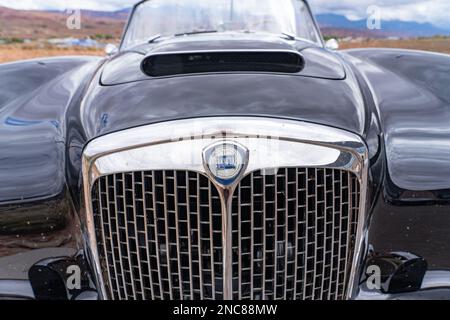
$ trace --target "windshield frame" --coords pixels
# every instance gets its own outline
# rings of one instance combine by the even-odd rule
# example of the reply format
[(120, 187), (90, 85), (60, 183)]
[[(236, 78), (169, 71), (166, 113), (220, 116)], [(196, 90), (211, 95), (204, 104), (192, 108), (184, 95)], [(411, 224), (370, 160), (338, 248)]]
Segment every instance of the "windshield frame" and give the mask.
[[(141, 0), (134, 5), (131, 11), (127, 20), (127, 22), (123, 31), (119, 48), (119, 51), (123, 51), (125, 50), (124, 45), (125, 39), (130, 26), (134, 15), (138, 7), (142, 4), (153, 0)], [(315, 17), (307, 0), (299, 0), (302, 1), (305, 5), (307, 10), (311, 18), (319, 41), (318, 45), (325, 47), (325, 42), (317, 21)], [(307, 39), (299, 38), (297, 38), (303, 40), (309, 42), (313, 42), (309, 40)]]

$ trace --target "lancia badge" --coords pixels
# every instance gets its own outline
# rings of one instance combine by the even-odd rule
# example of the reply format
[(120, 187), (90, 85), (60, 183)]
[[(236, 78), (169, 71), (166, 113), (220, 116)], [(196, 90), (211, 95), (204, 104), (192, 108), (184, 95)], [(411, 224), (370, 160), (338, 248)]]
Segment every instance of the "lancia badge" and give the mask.
[(234, 183), (237, 179), (241, 177), (247, 167), (249, 156), (249, 152), (247, 148), (235, 142), (218, 142), (206, 148), (203, 153), (203, 159), (205, 168), (210, 175), (219, 183), (225, 186), (228, 186)]

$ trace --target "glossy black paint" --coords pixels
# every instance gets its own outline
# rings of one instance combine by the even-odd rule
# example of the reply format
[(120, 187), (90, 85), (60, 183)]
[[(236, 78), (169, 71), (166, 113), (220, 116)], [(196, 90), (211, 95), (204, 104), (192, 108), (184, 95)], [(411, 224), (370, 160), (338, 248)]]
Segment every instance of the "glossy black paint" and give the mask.
[[(251, 115), (292, 118), (327, 124), (363, 134), (366, 121), (361, 93), (354, 89), (354, 83), (350, 77), (341, 81), (281, 75), (263, 74), (209, 74), (180, 77), (169, 77), (114, 86), (93, 86), (85, 99), (86, 107), (81, 116), (85, 124), (84, 128), (89, 138), (130, 127), (174, 119), (213, 116)], [(322, 94), (317, 88), (326, 88)]]
[(66, 113), (70, 101), (76, 97), (82, 95), (84, 85), (97, 68), (99, 58), (74, 57), (34, 60), (25, 62), (0, 65), (0, 253), (0, 296), (10, 296), (28, 298), (35, 298), (30, 282), (28, 271), (38, 262), (45, 259), (74, 255), (83, 248), (80, 219), (75, 209), (66, 180), (66, 132), (67, 128)]
[(399, 50), (383, 50), (359, 50), (349, 51), (348, 54), (360, 60), (350, 60), (362, 74), (366, 77), (372, 88), (386, 141), (388, 168), (392, 182), (399, 187), (404, 189), (418, 191), (441, 190), (450, 189), (450, 148), (449, 144), (450, 134), (450, 59), (447, 55), (419, 52), (407, 52)]
[(344, 56), (363, 76), (370, 86), (383, 133), (386, 157), (386, 172), (380, 195), (374, 205), (369, 232), (369, 241), (379, 252), (405, 251), (414, 252), (425, 258), (431, 270), (446, 269), (450, 270), (450, 153), (450, 95), (450, 59), (448, 55), (411, 51), (384, 49), (347, 51)]
[(69, 103), (82, 85), (84, 73), (92, 72), (92, 66), (84, 66), (94, 60), (90, 58), (76, 58), (70, 59), (56, 58), (58, 59), (39, 60), (21, 63), (15, 63), (3, 66), (0, 70), (0, 139), (1, 148), (0, 163), (0, 174), (2, 178), (0, 184), (0, 203), (22, 202), (39, 198), (51, 197), (60, 194), (64, 186), (65, 132), (66, 123), (64, 117)]
[[(338, 127), (361, 135), (369, 146), (371, 158), (369, 199), (371, 218), (368, 226), (369, 242), (377, 252), (409, 251), (423, 257), (428, 263), (429, 270), (450, 270), (450, 145), (450, 56), (418, 52), (387, 50), (364, 50), (333, 53), (309, 43), (253, 34), (237, 35), (222, 35), (194, 36), (184, 39), (172, 39), (138, 47), (108, 59), (71, 57), (0, 65), (0, 295), (31, 297), (29, 287), (16, 285), (17, 292), (11, 294), (11, 281), (22, 282), (40, 283), (40, 275), (33, 266), (41, 266), (48, 258), (75, 257), (81, 248), (85, 250), (81, 186), (81, 154), (87, 143), (99, 136), (137, 126), (178, 119), (219, 116), (259, 116), (294, 119)], [(300, 75), (261, 73), (225, 73), (167, 77), (151, 79), (139, 70), (142, 59), (153, 52), (215, 50), (280, 48), (300, 51), (305, 60), (305, 68)], [(41, 287), (34, 285), (34, 293)]]
[(103, 70), (101, 81), (102, 85), (113, 85), (131, 82), (149, 80), (155, 80), (141, 72), (141, 65), (146, 56), (184, 52), (208, 51), (219, 52), (225, 50), (272, 50), (297, 51), (304, 57), (305, 63), (305, 67), (296, 75), (306, 77), (321, 78), (335, 80), (341, 80), (345, 78), (346, 74), (343, 66), (341, 62), (336, 56), (325, 50), (307, 42), (297, 41), (290, 41), (273, 35), (261, 34), (241, 34), (231, 33), (226, 36), (214, 34), (197, 35), (194, 40), (190, 37), (173, 38), (165, 40), (159, 40), (154, 43), (140, 46), (129, 51), (125, 51), (121, 53), (108, 62)]

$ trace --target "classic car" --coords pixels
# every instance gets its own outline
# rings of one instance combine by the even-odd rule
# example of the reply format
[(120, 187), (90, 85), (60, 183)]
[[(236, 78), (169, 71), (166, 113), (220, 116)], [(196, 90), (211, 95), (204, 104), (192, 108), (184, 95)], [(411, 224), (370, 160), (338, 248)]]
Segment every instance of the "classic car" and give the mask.
[(235, 300), (450, 299), (450, 56), (438, 53), (388, 49), (337, 50), (336, 40), (324, 41), (307, 0), (269, 0), (247, 1), (219, 0), (147, 0), (134, 5), (119, 48), (108, 46), (106, 57), (61, 57), (17, 62), (0, 65), (0, 295), (1, 299)]

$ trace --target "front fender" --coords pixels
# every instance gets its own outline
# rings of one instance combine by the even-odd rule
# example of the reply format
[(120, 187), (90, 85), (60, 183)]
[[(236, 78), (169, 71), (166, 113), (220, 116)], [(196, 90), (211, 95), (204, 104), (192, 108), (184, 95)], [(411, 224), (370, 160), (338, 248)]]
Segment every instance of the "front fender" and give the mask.
[[(81, 237), (79, 223), (66, 182), (66, 110), (71, 101), (80, 95), (98, 67), (99, 58), (89, 57), (71, 57), (36, 60), (0, 65), (0, 297), (9, 295), (8, 283), (15, 282), (25, 283), (29, 281), (28, 271), (37, 262), (47, 258), (74, 255), (80, 246)], [(23, 293), (24, 298), (30, 295)]]
[[(439, 54), (414, 51), (387, 49), (360, 49), (345, 51), (343, 54), (365, 81), (370, 88), (379, 118), (384, 139), (387, 168), (379, 197), (373, 207), (369, 230), (369, 242), (376, 252), (412, 252), (428, 261), (429, 272), (449, 275), (443, 270), (450, 270), (450, 92), (450, 56)], [(450, 288), (450, 279), (440, 277), (440, 287)]]

